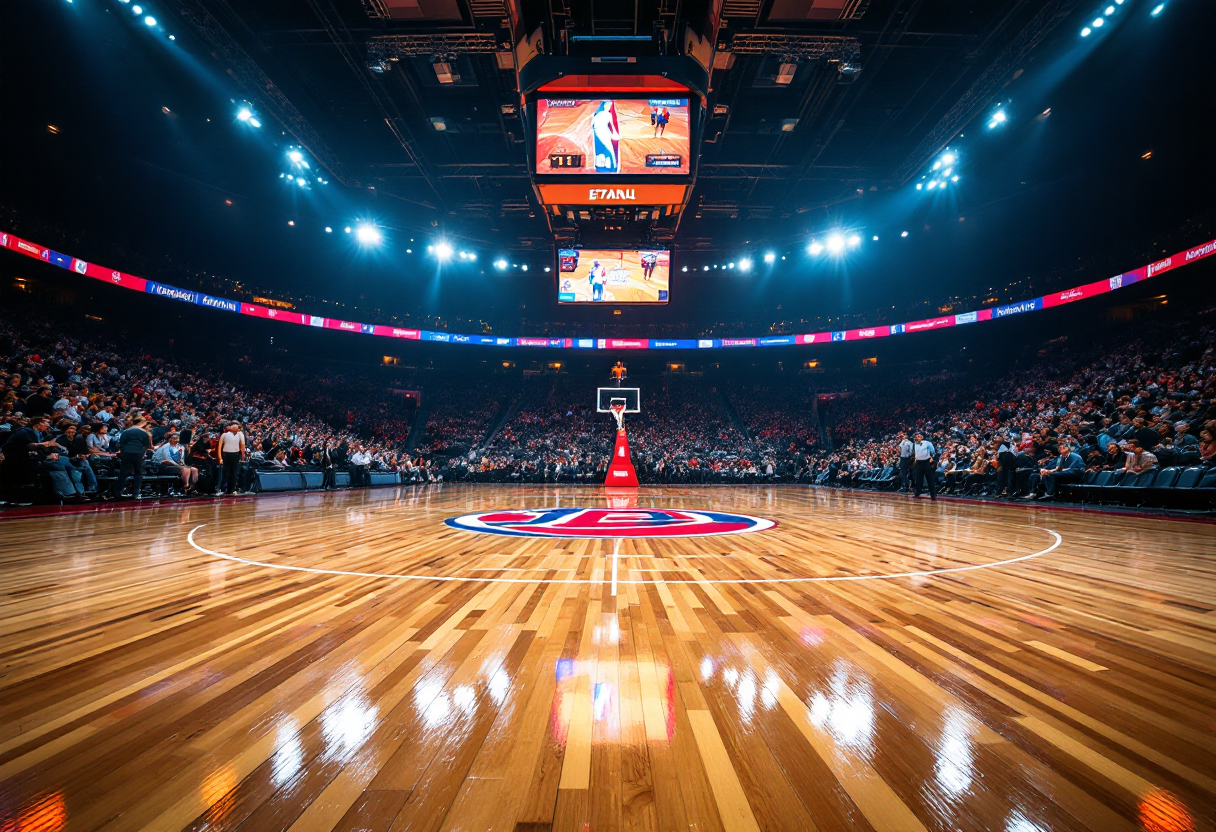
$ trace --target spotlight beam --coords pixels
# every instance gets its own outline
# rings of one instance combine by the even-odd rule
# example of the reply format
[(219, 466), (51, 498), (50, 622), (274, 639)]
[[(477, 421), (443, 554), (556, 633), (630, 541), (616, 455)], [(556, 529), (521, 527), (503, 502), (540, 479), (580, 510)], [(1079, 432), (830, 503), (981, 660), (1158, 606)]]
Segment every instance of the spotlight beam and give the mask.
[(896, 172), (894, 179), (902, 186), (906, 184), (924, 168), (932, 158), (951, 142), (958, 133), (990, 104), (1007, 78), (1024, 63), (1030, 52), (1059, 25), (1069, 18), (1076, 5), (1075, 0), (1049, 0), (971, 85), (908, 156)]
[(231, 72), (236, 81), (282, 124), (289, 134), (341, 183), (349, 187), (358, 187), (359, 183), (331, 147), (326, 143), (293, 103), (199, 0), (166, 0), (166, 5), (175, 6), (180, 15), (215, 54), (221, 65)]

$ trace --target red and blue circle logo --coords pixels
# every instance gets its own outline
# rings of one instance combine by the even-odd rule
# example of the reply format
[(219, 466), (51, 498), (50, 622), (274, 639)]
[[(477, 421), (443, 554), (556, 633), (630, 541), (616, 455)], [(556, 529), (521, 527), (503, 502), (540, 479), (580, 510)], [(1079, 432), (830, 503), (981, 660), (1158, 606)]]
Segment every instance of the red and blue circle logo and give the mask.
[(763, 531), (775, 527), (776, 521), (739, 514), (702, 510), (630, 508), (552, 508), (505, 510), (465, 515), (444, 520), (447, 526), (464, 531), (513, 536), (565, 538), (659, 538), (741, 534)]

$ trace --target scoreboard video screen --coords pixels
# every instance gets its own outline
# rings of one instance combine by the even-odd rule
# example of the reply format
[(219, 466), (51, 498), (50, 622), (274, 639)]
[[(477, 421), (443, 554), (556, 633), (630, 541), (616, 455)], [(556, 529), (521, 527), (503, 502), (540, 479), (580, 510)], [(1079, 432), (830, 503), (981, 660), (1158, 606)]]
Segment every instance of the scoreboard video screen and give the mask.
[(669, 300), (670, 282), (670, 251), (563, 249), (558, 249), (558, 303), (666, 304)]
[(537, 100), (536, 174), (639, 175), (688, 175), (690, 171), (690, 129), (689, 98), (624, 99), (620, 98), (549, 98)]

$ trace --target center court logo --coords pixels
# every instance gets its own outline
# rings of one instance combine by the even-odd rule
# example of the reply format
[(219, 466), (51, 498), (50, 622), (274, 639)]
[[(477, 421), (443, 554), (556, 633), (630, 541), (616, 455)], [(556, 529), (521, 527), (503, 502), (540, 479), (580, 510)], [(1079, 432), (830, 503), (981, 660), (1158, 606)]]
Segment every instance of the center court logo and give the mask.
[(767, 530), (778, 525), (775, 521), (743, 515), (712, 511), (667, 509), (611, 508), (555, 508), (506, 510), (465, 515), (445, 520), (447, 526), (465, 531), (512, 536), (567, 538), (654, 538), (741, 534)]

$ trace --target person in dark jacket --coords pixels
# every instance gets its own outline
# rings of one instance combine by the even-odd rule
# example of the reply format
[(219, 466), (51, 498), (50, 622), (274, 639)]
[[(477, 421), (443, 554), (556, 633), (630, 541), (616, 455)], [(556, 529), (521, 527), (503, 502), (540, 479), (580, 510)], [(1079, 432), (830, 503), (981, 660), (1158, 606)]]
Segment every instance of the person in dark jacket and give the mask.
[(120, 434), (118, 455), (120, 467), (113, 497), (120, 498), (127, 479), (133, 476), (132, 496), (136, 499), (142, 499), (141, 493), (144, 473), (145, 455), (152, 446), (151, 436), (146, 428), (146, 420), (141, 416), (135, 418), (132, 425)]

